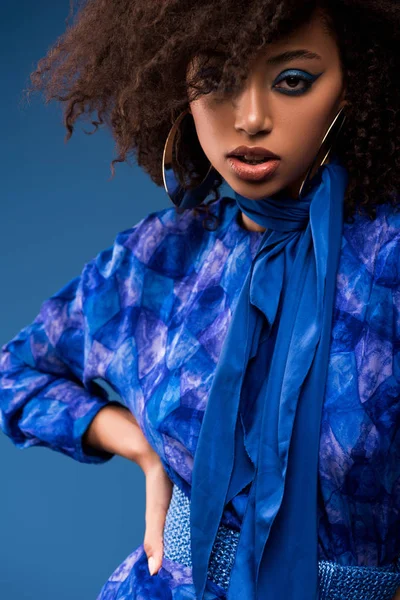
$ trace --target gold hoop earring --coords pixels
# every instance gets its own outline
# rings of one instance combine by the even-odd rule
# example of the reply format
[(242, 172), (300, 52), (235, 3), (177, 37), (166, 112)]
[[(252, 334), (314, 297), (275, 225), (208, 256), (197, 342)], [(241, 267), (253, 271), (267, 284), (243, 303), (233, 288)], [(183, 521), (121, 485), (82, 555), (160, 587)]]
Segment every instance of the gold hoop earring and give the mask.
[(343, 112), (345, 107), (344, 105), (338, 112), (328, 129), (320, 145), (318, 152), (301, 185), (299, 191), (299, 199), (305, 192), (307, 187), (311, 180), (311, 174), (317, 163), (317, 160), (320, 155), (324, 145), (329, 136), (333, 135), (333, 139), (331, 144), (322, 161), (318, 166), (314, 175), (318, 172), (319, 168), (324, 165), (336, 142), (346, 119), (346, 114)]
[(196, 188), (188, 189), (181, 185), (174, 169), (173, 159), (176, 136), (180, 125), (183, 119), (187, 114), (191, 114), (188, 108), (178, 116), (169, 132), (164, 147), (162, 162), (162, 171), (164, 186), (167, 194), (175, 206), (182, 209), (188, 209), (193, 208), (201, 204), (208, 194), (215, 179), (215, 173), (211, 162), (207, 172), (200, 183)]

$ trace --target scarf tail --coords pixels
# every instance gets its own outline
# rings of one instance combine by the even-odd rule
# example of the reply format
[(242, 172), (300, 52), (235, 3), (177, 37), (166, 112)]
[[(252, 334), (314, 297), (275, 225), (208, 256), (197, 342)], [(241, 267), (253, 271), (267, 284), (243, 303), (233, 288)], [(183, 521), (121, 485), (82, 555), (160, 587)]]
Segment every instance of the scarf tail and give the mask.
[[(257, 202), (239, 198), (239, 207), (266, 227), (271, 227), (285, 259), (268, 262), (268, 253), (258, 253), (243, 287), (225, 340), (209, 397), (195, 456), (192, 484), (191, 528), (193, 579), (198, 600), (202, 600), (206, 584), (208, 562), (228, 495), (240, 490), (242, 483), (252, 481), (227, 595), (228, 600), (318, 600), (317, 484), (320, 424), (328, 364), (333, 302), (342, 231), (342, 203), (347, 183), (347, 172), (340, 164), (332, 163), (322, 168), (322, 183), (311, 189), (303, 202), (298, 200)], [(271, 357), (271, 366), (256, 403), (259, 442), (247, 431), (249, 444), (258, 449), (258, 456), (252, 456), (254, 471), (249, 470), (249, 462), (240, 460), (246, 451), (244, 438), (238, 435), (237, 425), (242, 386), (249, 358), (249, 351), (260, 330), (260, 319), (267, 319), (278, 318), (278, 336)], [(282, 295), (285, 305), (295, 305), (294, 298), (304, 293), (302, 300), (281, 325), (276, 303)], [(273, 281), (282, 283), (282, 289), (264, 292), (270, 274)], [(292, 270), (293, 277), (285, 277), (279, 271), (295, 264), (303, 269)], [(253, 298), (258, 298), (260, 306), (250, 308)], [(266, 247), (270, 235), (264, 235), (261, 243)], [(314, 322), (306, 313), (315, 309)], [(256, 205), (264, 212), (253, 214)], [(285, 339), (284, 333), (289, 335), (292, 346)], [(262, 356), (262, 352), (256, 352), (255, 361)], [(280, 369), (273, 369), (274, 359)]]

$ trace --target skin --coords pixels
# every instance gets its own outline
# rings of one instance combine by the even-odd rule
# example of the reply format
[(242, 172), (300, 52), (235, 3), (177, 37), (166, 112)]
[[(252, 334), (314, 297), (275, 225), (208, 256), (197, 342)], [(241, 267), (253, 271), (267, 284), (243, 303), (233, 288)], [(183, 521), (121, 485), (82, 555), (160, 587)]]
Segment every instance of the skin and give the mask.
[[(205, 154), (214, 168), (218, 171), (233, 190), (250, 199), (258, 200), (284, 190), (293, 198), (297, 198), (301, 184), (319, 151), (322, 140), (339, 110), (346, 106), (344, 78), (337, 41), (327, 29), (320, 12), (316, 11), (309, 22), (281, 41), (270, 44), (259, 52), (253, 62), (244, 88), (235, 97), (221, 98), (214, 91), (188, 104), (193, 117), (199, 141)], [(281, 163), (273, 175), (264, 182), (247, 182), (240, 179), (229, 167), (226, 154), (241, 145), (262, 146), (281, 157)], [(309, 90), (302, 95), (284, 95), (273, 87), (278, 76), (287, 69), (296, 69), (317, 75), (321, 73)], [(270, 65), (268, 59), (283, 52), (302, 49), (318, 54), (320, 58), (301, 58)], [(241, 213), (242, 226), (247, 230), (262, 231), (262, 227)], [(287, 80), (276, 84), (287, 89), (289, 85)], [(400, 588), (392, 599), (400, 600)], [(305, 87), (302, 82), (298, 81), (295, 89)]]
[(148, 567), (151, 575), (156, 574), (162, 566), (163, 550), (163, 534), (166, 516), (172, 495), (172, 483), (166, 473), (158, 455), (152, 448), (145, 437), (133, 414), (125, 407), (110, 404), (102, 408), (96, 415), (89, 426), (83, 438), (83, 446), (119, 455), (139, 465), (145, 475), (146, 487), (145, 533), (143, 543), (143, 547), (148, 559)]
[[(213, 93), (194, 101), (190, 105), (200, 143), (209, 160), (234, 190), (247, 197), (256, 200), (284, 189), (297, 198), (300, 185), (316, 154), (326, 131), (340, 108), (345, 104), (343, 78), (336, 41), (326, 30), (321, 18), (316, 14), (309, 23), (281, 42), (270, 45), (257, 56), (249, 73), (247, 84), (238, 96), (221, 100)], [(164, 524), (172, 492), (172, 485), (164, 470), (159, 457), (149, 445), (134, 416), (126, 408), (110, 405), (100, 410), (87, 430), (84, 441), (88, 446), (120, 455), (139, 465), (146, 476), (146, 525), (144, 547), (149, 563), (149, 574), (156, 575), (162, 565)], [(281, 157), (281, 164), (273, 176), (264, 183), (250, 183), (242, 181), (229, 169), (225, 154), (241, 144), (263, 146)], [(280, 73), (294, 68), (321, 75), (311, 89), (302, 96), (287, 96), (272, 89), (273, 82)], [(322, 58), (313, 60), (302, 58), (270, 66), (265, 60), (284, 51), (300, 49), (317, 53)], [(242, 214), (242, 225), (248, 230), (262, 230), (257, 224)], [(287, 81), (277, 84), (287, 88)], [(399, 590), (393, 600), (400, 600)], [(296, 87), (302, 87), (301, 81)]]
[[(216, 90), (189, 103), (189, 109), (193, 117), (199, 141), (208, 159), (234, 191), (250, 199), (258, 200), (285, 189), (293, 198), (297, 198), (300, 186), (318, 152), (325, 134), (340, 108), (346, 105), (344, 79), (337, 42), (332, 34), (328, 31), (320, 13), (316, 11), (309, 22), (281, 41), (270, 44), (261, 50), (253, 61), (244, 87), (233, 97), (221, 98)], [(273, 175), (264, 182), (244, 182), (230, 169), (226, 155), (239, 145), (262, 146), (281, 157), (280, 165)], [(281, 90), (297, 91), (307, 86), (301, 79), (276, 81), (279, 75), (288, 69), (319, 75), (311, 87), (301, 95), (286, 95)], [(321, 58), (298, 58), (277, 63), (266, 62), (274, 55), (305, 48)], [(260, 231), (264, 229), (242, 214), (242, 224), (247, 229)]]

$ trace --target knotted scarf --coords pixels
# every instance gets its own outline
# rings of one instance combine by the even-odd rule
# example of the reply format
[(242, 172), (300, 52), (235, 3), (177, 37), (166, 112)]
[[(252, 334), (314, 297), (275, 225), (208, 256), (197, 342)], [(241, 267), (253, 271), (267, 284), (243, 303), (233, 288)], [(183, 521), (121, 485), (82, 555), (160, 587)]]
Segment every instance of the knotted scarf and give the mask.
[(238, 298), (214, 375), (195, 453), (191, 493), (191, 544), (194, 584), (198, 600), (203, 600), (210, 555), (225, 506), (248, 486), (248, 496), (227, 595), (228, 600), (318, 600), (318, 543), (317, 498), (318, 460), (321, 416), (328, 365), (336, 274), (340, 255), (344, 196), (348, 181), (347, 171), (336, 158), (319, 169), (305, 195), (295, 200), (282, 192), (257, 201), (235, 194), (238, 207), (252, 220), (266, 228)]

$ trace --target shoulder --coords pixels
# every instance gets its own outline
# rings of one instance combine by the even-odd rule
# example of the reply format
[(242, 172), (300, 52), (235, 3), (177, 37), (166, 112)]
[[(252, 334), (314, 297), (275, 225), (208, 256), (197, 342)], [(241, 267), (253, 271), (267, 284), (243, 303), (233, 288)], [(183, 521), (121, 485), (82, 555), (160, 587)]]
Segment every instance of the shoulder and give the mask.
[(91, 261), (85, 265), (84, 276), (87, 284), (92, 284), (99, 280), (125, 276), (134, 270), (137, 277), (149, 269), (169, 277), (178, 278), (190, 274), (195, 264), (201, 260), (215, 243), (215, 239), (223, 235), (229, 227), (235, 217), (235, 201), (225, 197), (211, 204), (209, 211), (210, 215), (217, 220), (216, 230), (209, 230), (204, 225), (205, 215), (194, 210), (188, 210), (178, 214), (174, 206), (150, 213), (133, 226), (118, 233), (113, 244), (101, 252)]
[(381, 223), (381, 233), (375, 268), (375, 281), (379, 284), (391, 288), (400, 286), (400, 205), (393, 206), (389, 204), (384, 204), (379, 207), (377, 212)]
[(364, 213), (355, 215), (353, 222), (344, 224), (344, 249), (348, 260), (359, 261), (360, 265), (378, 283), (384, 284), (385, 279), (393, 284), (397, 281), (400, 285), (399, 255), (400, 249), (400, 205), (391, 206), (390, 202), (376, 206), (376, 217), (372, 219)]

